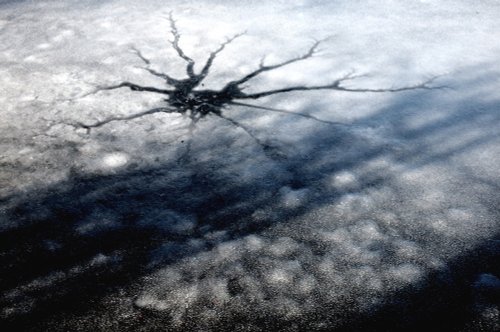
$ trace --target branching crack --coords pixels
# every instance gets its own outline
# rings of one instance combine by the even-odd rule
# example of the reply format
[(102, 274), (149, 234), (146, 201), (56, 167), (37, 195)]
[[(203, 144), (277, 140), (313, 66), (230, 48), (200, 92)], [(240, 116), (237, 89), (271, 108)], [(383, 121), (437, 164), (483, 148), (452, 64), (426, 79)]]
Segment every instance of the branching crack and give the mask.
[(171, 11), (168, 17), (172, 39), (170, 43), (177, 55), (186, 62), (186, 78), (175, 78), (151, 68), (151, 61), (136, 48), (132, 48), (132, 52), (142, 61), (145, 66), (141, 68), (164, 81), (168, 88), (160, 88), (149, 86), (143, 86), (126, 81), (114, 85), (98, 87), (84, 96), (92, 95), (104, 91), (127, 88), (133, 91), (157, 93), (164, 96), (169, 108), (158, 108), (123, 117), (113, 117), (91, 124), (77, 123), (76, 126), (89, 130), (93, 128), (100, 127), (114, 121), (127, 121), (158, 112), (173, 112), (183, 114), (191, 119), (190, 134), (194, 132), (194, 127), (199, 120), (208, 115), (214, 115), (226, 120), (235, 126), (243, 130), (262, 147), (267, 147), (249, 128), (233, 119), (223, 115), (223, 111), (228, 105), (247, 107), (292, 115), (331, 125), (338, 125), (339, 123), (321, 119), (312, 115), (245, 103), (240, 100), (253, 99), (255, 100), (269, 96), (298, 91), (306, 91), (325, 90), (349, 92), (368, 93), (400, 92), (404, 91), (423, 89), (427, 90), (444, 88), (445, 87), (432, 85), (438, 76), (414, 85), (386, 88), (356, 88), (345, 86), (346, 82), (359, 77), (352, 72), (336, 79), (332, 82), (322, 85), (299, 85), (251, 93), (244, 93), (245, 83), (264, 73), (309, 59), (317, 54), (319, 46), (325, 39), (314, 41), (307, 51), (300, 55), (275, 64), (265, 64), (265, 57), (261, 59), (258, 68), (240, 78), (229, 82), (219, 90), (197, 89), (203, 80), (207, 77), (216, 58), (227, 46), (247, 32), (242, 32), (229, 37), (211, 52), (199, 72), (195, 71), (195, 61), (181, 48), (181, 36)]
[(96, 122), (92, 124), (86, 124), (79, 122), (72, 125), (82, 128), (87, 129), (89, 132), (91, 129), (100, 127), (112, 122), (117, 121), (126, 121), (157, 113), (171, 113), (175, 110), (168, 108), (162, 107), (160, 108), (156, 108), (148, 110), (138, 113), (126, 116), (119, 117), (119, 116), (110, 117), (106, 119)]

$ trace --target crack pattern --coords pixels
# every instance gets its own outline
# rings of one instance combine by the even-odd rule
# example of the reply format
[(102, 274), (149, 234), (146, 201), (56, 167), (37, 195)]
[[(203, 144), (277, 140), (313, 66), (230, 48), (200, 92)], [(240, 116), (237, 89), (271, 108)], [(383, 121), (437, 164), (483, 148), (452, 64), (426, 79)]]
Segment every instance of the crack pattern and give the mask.
[[(126, 81), (111, 86), (100, 86), (81, 97), (95, 94), (103, 91), (127, 88), (133, 91), (157, 93), (164, 95), (169, 108), (158, 108), (123, 117), (112, 117), (91, 124), (75, 123), (75, 127), (85, 128), (88, 132), (93, 128), (100, 127), (115, 121), (127, 121), (158, 112), (179, 113), (189, 117), (193, 128), (200, 119), (208, 115), (213, 115), (221, 118), (242, 129), (260, 145), (266, 149), (266, 145), (245, 126), (233, 119), (223, 115), (223, 109), (229, 105), (245, 107), (294, 115), (330, 125), (341, 125), (340, 123), (320, 119), (312, 115), (245, 103), (240, 101), (249, 100), (255, 100), (274, 95), (299, 91), (326, 90), (365, 93), (375, 93), (398, 92), (421, 89), (440, 89), (445, 87), (432, 85), (438, 76), (433, 77), (418, 84), (394, 88), (353, 88), (344, 86), (344, 82), (360, 77), (351, 72), (327, 84), (321, 85), (298, 85), (252, 93), (246, 93), (244, 84), (263, 73), (309, 59), (317, 54), (319, 46), (328, 38), (315, 41), (303, 54), (275, 64), (265, 64), (265, 57), (261, 59), (258, 68), (242, 77), (227, 83), (219, 90), (198, 89), (203, 80), (207, 77), (216, 58), (230, 43), (247, 33), (243, 32), (229, 37), (211, 52), (199, 72), (195, 71), (196, 62), (183, 50), (180, 44), (181, 36), (171, 11), (168, 18), (170, 25), (170, 31), (173, 38), (170, 43), (175, 52), (186, 64), (186, 78), (175, 78), (165, 73), (157, 71), (151, 68), (151, 61), (136, 48), (132, 48), (132, 52), (144, 63), (142, 69), (163, 80), (168, 88), (160, 88), (149, 86), (143, 86)], [(190, 129), (191, 136), (195, 129)]]

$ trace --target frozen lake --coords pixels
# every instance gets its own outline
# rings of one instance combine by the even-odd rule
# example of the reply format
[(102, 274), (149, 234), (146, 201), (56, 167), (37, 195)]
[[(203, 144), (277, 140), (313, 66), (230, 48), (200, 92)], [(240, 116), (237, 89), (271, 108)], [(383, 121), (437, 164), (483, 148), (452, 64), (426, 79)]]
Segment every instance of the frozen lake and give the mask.
[(0, 1), (0, 325), (7, 331), (402, 331), (494, 331), (500, 329), (500, 62), (500, 4), (496, 1), (273, 1), (58, 1)]

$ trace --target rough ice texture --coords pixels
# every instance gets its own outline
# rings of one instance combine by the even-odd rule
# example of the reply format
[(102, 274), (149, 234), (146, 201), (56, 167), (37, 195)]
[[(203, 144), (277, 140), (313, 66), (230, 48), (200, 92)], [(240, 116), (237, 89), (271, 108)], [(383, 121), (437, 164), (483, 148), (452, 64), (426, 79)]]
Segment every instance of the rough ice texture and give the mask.
[[(494, 1), (415, 1), (243, 1), (55, 1), (2, 1), (0, 11), (0, 321), (13, 330), (185, 331), (354, 330), (493, 330), (498, 329), (500, 153), (500, 76), (498, 30), (499, 4)], [(299, 84), (322, 85), (351, 71), (366, 75), (350, 81), (348, 87), (377, 89), (411, 85), (441, 74), (436, 83), (450, 88), (378, 94), (331, 91), (305, 91), (273, 96), (257, 101), (258, 105), (301, 113), (339, 124), (333, 125), (283, 113), (232, 106), (223, 111), (250, 129), (253, 136), (218, 117), (201, 119), (190, 137), (187, 119), (178, 114), (154, 114), (127, 121), (112, 122), (88, 132), (70, 124), (93, 123), (114, 116), (123, 117), (165, 104), (158, 95), (121, 89), (80, 97), (98, 87), (128, 80), (142, 85), (162, 87), (162, 81), (139, 68), (143, 63), (130, 49), (139, 48), (155, 68), (182, 77), (186, 65), (168, 45), (170, 10), (174, 12), (185, 52), (200, 62), (228, 35), (248, 31), (218, 56), (204, 88), (216, 88), (257, 68), (263, 55), (267, 64), (283, 61), (308, 49), (312, 38), (332, 37), (322, 45), (321, 53), (305, 62), (274, 71), (248, 83), (249, 93)], [(271, 147), (266, 151), (255, 138)]]

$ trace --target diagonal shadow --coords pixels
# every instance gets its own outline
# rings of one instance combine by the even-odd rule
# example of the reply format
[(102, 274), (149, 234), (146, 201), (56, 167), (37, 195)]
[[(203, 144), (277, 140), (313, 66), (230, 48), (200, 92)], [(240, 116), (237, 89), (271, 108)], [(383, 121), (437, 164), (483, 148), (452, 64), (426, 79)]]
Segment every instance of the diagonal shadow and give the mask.
[[(238, 172), (256, 156), (249, 154), (230, 159), (234, 152), (220, 147), (233, 138), (223, 136), (191, 150), (189, 160), (183, 163), (173, 161), (147, 168), (126, 170), (110, 175), (82, 175), (75, 173), (68, 181), (24, 197), (12, 197), (6, 203), (5, 220), (16, 224), (0, 232), (0, 287), (3, 324), (12, 330), (30, 330), (47, 321), (61, 319), (66, 315), (84, 314), (108, 294), (118, 292), (155, 270), (179, 262), (184, 258), (207, 252), (225, 242), (261, 233), (272, 227), (339, 201), (351, 191), (319, 185), (339, 171), (355, 170), (363, 164), (382, 156), (393, 156), (399, 162), (415, 167), (445, 162), (450, 158), (499, 139), (498, 134), (487, 131), (443, 149), (433, 149), (442, 138), (441, 132), (451, 139), (459, 137), (473, 124), (481, 125), (484, 114), (488, 116), (488, 126), (500, 126), (499, 102), (475, 100), (453, 106), (453, 112), (439, 120), (430, 122), (416, 129), (405, 128), (405, 119), (414, 114), (408, 111), (408, 100), (431, 98), (432, 92), (411, 91), (406, 95), (396, 96), (392, 103), (373, 116), (358, 120), (353, 126), (363, 127), (391, 122), (394, 134), (406, 143), (404, 150), (396, 154), (386, 143), (380, 144), (361, 137), (348, 126), (317, 126), (318, 130), (301, 140), (302, 149), (288, 150), (285, 158), (269, 161), (280, 166), (269, 168), (245, 181), (238, 181)], [(491, 265), (497, 253), (490, 253), (481, 245), (447, 262), (446, 273), (460, 280), (455, 283), (442, 282), (443, 271), (429, 276), (425, 287), (404, 289), (387, 300), (387, 305), (367, 314), (357, 312), (356, 308), (341, 314), (332, 314), (336, 309), (327, 303), (322, 311), (312, 313), (301, 321), (304, 327), (312, 321), (324, 320), (327, 331), (331, 326), (348, 330), (388, 330), (391, 323), (395, 330), (410, 326), (425, 327), (444, 315), (450, 318), (458, 313), (465, 317), (463, 303), (469, 301), (471, 294), (455, 294), (449, 285), (465, 287), (480, 265)], [(299, 206), (283, 207), (283, 187), (292, 192), (317, 185), (317, 195), (305, 197)], [(366, 173), (354, 190), (358, 192), (383, 185), (398, 174), (380, 175), (375, 171)], [(444, 300), (457, 300), (455, 307), (443, 302), (405, 322), (414, 310), (418, 312), (437, 291)], [(130, 329), (145, 324), (153, 331), (156, 323), (169, 324), (168, 319), (137, 309), (148, 321), (135, 321)], [(259, 317), (261, 326), (282, 330), (292, 327), (295, 323)], [(219, 330), (230, 330), (236, 322), (228, 319)], [(412, 304), (401, 309), (400, 294)], [(275, 211), (258, 218), (254, 217), (257, 211)], [(492, 213), (498, 214), (497, 202), (490, 202)], [(256, 325), (254, 320), (244, 315), (240, 319)], [(423, 236), (417, 239), (423, 243), (435, 241)], [(282, 118), (278, 126), (297, 118)], [(161, 246), (160, 258), (151, 255)], [(172, 175), (179, 167), (183, 172), (181, 176)], [(315, 253), (320, 256), (325, 253), (318, 247)], [(491, 179), (492, 185), (498, 185), (498, 179)], [(480, 112), (467, 111), (471, 108), (484, 110)], [(456, 327), (465, 321), (456, 319)], [(472, 77), (467, 84), (475, 84)], [(205, 239), (202, 244), (194, 239)], [(409, 314), (399, 317), (402, 311)]]

